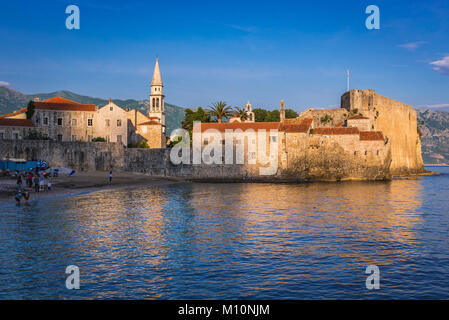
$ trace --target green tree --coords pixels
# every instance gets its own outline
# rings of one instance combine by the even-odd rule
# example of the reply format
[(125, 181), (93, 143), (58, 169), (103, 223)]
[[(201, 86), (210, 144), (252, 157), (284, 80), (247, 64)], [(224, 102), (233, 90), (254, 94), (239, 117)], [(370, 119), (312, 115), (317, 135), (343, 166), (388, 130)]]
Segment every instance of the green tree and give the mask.
[(257, 108), (253, 109), (253, 110), (255, 118), (255, 122), (264, 122), (266, 117), (268, 113), (268, 111), (264, 109), (260, 108)]
[(278, 110), (272, 110), (267, 113), (267, 115), (264, 120), (266, 122), (279, 122), (280, 120), (280, 111)]
[(285, 118), (288, 119), (297, 118), (299, 116), (297, 112), (292, 109), (286, 109), (285, 112)]
[(191, 135), (192, 134), (193, 126), (193, 122), (196, 121), (200, 121), (203, 123), (211, 122), (211, 118), (209, 114), (201, 107), (198, 107), (196, 111), (194, 111), (191, 109), (185, 109), (185, 112), (184, 119), (181, 123), (183, 129), (187, 130), (190, 134)]
[(31, 119), (35, 111), (35, 106), (33, 101), (29, 101), (28, 106), (27, 104), (26, 119)]
[(210, 106), (208, 111), (209, 115), (210, 115), (217, 118), (218, 123), (221, 123), (223, 118), (225, 118), (229, 117), (232, 113), (232, 107), (227, 105), (225, 101), (219, 101), (214, 103)]
[(242, 122), (243, 122), (243, 121), (248, 119), (248, 115), (244, 109), (242, 108), (236, 108), (235, 111), (235, 116), (238, 116)]
[(149, 146), (146, 140), (144, 140), (140, 141), (137, 145), (137, 148), (143, 148), (148, 149), (149, 147)]

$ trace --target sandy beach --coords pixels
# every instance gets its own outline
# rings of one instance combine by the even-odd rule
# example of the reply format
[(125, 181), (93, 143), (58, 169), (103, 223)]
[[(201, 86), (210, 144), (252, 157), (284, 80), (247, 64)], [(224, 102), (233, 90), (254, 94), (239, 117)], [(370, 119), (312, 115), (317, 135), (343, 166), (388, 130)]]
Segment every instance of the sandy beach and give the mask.
[[(118, 171), (113, 173), (112, 183), (109, 182), (109, 172), (95, 171), (89, 172), (78, 172), (72, 176), (62, 175), (50, 178), (52, 183), (52, 191), (44, 191), (38, 192), (30, 191), (30, 201), (63, 195), (76, 195), (82, 193), (119, 188), (124, 188), (141, 186), (162, 185), (177, 183), (184, 180), (171, 178), (157, 178), (139, 173), (126, 172)], [(7, 203), (14, 203), (14, 196), (17, 192), (16, 178), (4, 177), (0, 177), (0, 204)]]

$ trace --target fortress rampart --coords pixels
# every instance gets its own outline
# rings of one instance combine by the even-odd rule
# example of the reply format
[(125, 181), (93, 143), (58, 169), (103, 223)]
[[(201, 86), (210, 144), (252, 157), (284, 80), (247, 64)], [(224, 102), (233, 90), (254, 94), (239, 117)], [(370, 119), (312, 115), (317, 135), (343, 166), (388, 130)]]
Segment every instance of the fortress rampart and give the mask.
[(341, 107), (352, 113), (361, 114), (371, 120), (373, 130), (382, 131), (385, 136), (389, 139), (391, 146), (392, 161), (390, 171), (394, 174), (402, 174), (419, 173), (424, 171), (424, 165), (421, 153), (421, 143), (417, 128), (417, 114), (415, 109), (411, 106), (375, 93), (373, 89), (367, 90), (359, 90), (355, 89), (345, 93), (341, 98)]

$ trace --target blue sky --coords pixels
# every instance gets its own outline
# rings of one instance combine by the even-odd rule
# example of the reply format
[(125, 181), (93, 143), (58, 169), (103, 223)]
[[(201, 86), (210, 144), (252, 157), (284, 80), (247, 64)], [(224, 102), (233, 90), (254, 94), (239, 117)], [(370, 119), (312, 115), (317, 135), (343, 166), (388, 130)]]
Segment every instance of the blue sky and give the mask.
[[(35, 93), (65, 90), (96, 97), (142, 99), (147, 97), (156, 55), (159, 59), (167, 102), (186, 107), (209, 106), (213, 101), (224, 100), (232, 105), (241, 106), (249, 99), (255, 107), (278, 108), (280, 99), (285, 99), (287, 106), (299, 111), (309, 107), (339, 106), (341, 94), (346, 90), (346, 68), (351, 70), (351, 88), (373, 88), (379, 93), (419, 107), (427, 105), (440, 106), (449, 105), (449, 1), (212, 1), (31, 1), (2, 1), (0, 16), (0, 84), (25, 93)], [(80, 30), (69, 30), (65, 27), (66, 7), (75, 3), (80, 9)], [(372, 3), (380, 8), (380, 30), (367, 30), (365, 8)]]

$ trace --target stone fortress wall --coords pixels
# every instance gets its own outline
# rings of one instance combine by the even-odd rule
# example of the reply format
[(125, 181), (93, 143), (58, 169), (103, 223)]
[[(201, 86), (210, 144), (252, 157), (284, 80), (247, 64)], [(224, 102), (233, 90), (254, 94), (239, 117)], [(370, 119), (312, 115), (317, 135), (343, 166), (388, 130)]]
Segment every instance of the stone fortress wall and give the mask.
[[(248, 165), (245, 158), (245, 164), (236, 164), (192, 165), (186, 164), (174, 165), (170, 160), (170, 149), (151, 149), (125, 148), (118, 143), (95, 142), (63, 142), (43, 140), (5, 140), (0, 143), (0, 158), (19, 158), (29, 160), (46, 160), (49, 166), (61, 166), (83, 171), (102, 170), (120, 170), (143, 173), (153, 176), (162, 177), (179, 177), (199, 181), (259, 181), (266, 182), (323, 180), (327, 181), (346, 180), (380, 180), (389, 179), (389, 157), (388, 148), (381, 149), (383, 142), (375, 143), (369, 142), (370, 148), (365, 148), (362, 141), (358, 142), (358, 136), (343, 136), (331, 139), (321, 136), (311, 136), (307, 138), (305, 134), (300, 140), (303, 147), (301, 151), (284, 156), (280, 155), (278, 173), (273, 176), (260, 176), (259, 171), (260, 165)], [(340, 143), (350, 147), (343, 148)], [(381, 154), (376, 153), (380, 150)]]
[(421, 153), (421, 143), (417, 128), (417, 114), (415, 109), (411, 106), (383, 96), (374, 92), (374, 90), (359, 90), (355, 89), (345, 93), (341, 99), (341, 107), (349, 111), (356, 111), (364, 116), (369, 118), (372, 122), (374, 130), (382, 131), (384, 136), (388, 138), (391, 145), (392, 161), (390, 171), (394, 174), (401, 174), (420, 173), (424, 171), (424, 165)]

